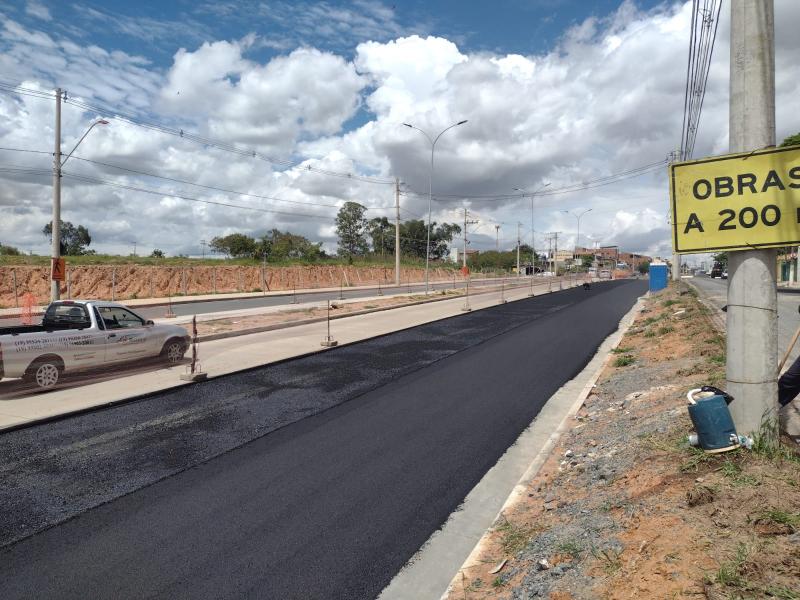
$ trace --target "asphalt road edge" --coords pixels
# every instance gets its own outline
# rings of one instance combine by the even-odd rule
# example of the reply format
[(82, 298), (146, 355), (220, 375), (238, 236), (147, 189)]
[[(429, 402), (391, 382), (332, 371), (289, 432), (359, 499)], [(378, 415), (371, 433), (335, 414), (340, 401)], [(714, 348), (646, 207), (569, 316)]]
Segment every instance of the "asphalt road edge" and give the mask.
[(377, 600), (438, 599), (446, 597), (463, 569), (473, 563), (480, 554), (487, 531), (505, 511), (514, 506), (527, 492), (527, 485), (538, 473), (570, 421), (581, 407), (612, 356), (611, 349), (616, 348), (643, 306), (643, 295), (622, 318), (617, 329), (602, 342), (593, 357), (582, 371), (553, 394), (533, 421), (499, 460), (470, 492), (462, 504), (450, 516), (441, 529), (433, 534), (380, 594)]

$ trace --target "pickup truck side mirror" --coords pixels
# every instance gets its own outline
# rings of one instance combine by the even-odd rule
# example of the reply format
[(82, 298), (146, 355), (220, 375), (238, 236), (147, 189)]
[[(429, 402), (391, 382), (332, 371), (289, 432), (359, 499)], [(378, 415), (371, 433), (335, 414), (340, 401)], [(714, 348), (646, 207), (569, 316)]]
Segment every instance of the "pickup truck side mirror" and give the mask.
[(146, 325), (144, 326), (153, 326), (155, 324), (154, 321), (150, 320), (146, 320), (144, 324)]

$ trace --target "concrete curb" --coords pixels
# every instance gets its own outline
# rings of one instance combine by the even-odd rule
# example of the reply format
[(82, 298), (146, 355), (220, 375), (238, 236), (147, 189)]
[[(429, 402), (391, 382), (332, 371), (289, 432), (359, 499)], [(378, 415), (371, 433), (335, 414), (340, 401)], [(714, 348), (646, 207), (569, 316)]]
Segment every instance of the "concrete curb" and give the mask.
[[(535, 478), (551, 454), (564, 432), (568, 430), (570, 422), (584, 404), (585, 400), (591, 393), (603, 371), (607, 368), (613, 355), (610, 351), (618, 347), (622, 339), (642, 309), (644, 304), (643, 299), (647, 297), (649, 293), (637, 301), (628, 313), (620, 320), (620, 327), (606, 339), (598, 350), (598, 354), (602, 352), (606, 353), (604, 360), (596, 369), (574, 402), (569, 408), (558, 427), (549, 437), (526, 471), (515, 486), (492, 522), (495, 522), (506, 512), (511, 509), (526, 497), (529, 485)], [(443, 600), (449, 595), (463, 570), (477, 564), (479, 557), (487, 542), (486, 533), (475, 547), (451, 581), (450, 585), (441, 598)]]
[[(210, 341), (251, 334), (283, 329), (326, 321), (328, 317), (315, 317), (310, 319), (282, 322), (249, 329), (198, 336), (198, 342)], [(330, 315), (331, 321), (356, 316), (436, 302), (466, 297), (464, 293), (455, 295), (442, 295), (438, 297), (371, 309), (364, 309), (343, 314)], [(489, 289), (469, 294), (474, 296), (497, 293), (499, 289)], [(506, 291), (514, 290), (524, 286), (508, 287)]]
[[(641, 297), (621, 320), (619, 327), (602, 342), (594, 356), (583, 370), (553, 394), (533, 421), (498, 461), (468, 494), (464, 501), (448, 518), (444, 525), (428, 539), (381, 593), (377, 600), (433, 599), (446, 596), (465, 566), (475, 560), (487, 532), (498, 518), (497, 505), (503, 512), (524, 494), (524, 486), (538, 471), (550, 453), (572, 415), (580, 408), (609, 359), (611, 349), (617, 345), (641, 308)], [(574, 383), (586, 381), (575, 398)], [(447, 578), (448, 573), (455, 573), (451, 578)]]

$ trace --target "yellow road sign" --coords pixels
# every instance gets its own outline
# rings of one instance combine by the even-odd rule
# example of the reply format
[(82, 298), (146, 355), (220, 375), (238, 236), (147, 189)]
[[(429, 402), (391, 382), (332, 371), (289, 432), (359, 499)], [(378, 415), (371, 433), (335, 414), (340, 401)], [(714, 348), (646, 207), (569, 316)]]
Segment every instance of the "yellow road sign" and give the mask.
[(749, 153), (722, 156), (671, 164), (670, 169), (670, 186), (673, 232), (673, 248), (676, 253), (695, 253), (728, 250), (741, 250), (792, 245), (800, 245), (800, 146), (777, 148)]

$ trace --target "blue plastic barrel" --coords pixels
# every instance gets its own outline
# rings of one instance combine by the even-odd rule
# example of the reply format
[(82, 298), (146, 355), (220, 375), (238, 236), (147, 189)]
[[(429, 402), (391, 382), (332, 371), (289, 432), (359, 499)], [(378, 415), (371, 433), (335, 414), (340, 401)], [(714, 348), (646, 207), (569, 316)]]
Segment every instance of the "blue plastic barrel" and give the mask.
[(738, 447), (738, 437), (725, 398), (719, 395), (715, 395), (708, 398), (698, 399), (696, 404), (688, 406), (688, 412), (699, 438), (699, 443), (702, 449), (712, 452)]
[(668, 275), (668, 268), (666, 264), (651, 264), (649, 268), (649, 289), (652, 293), (658, 291), (667, 287)]

